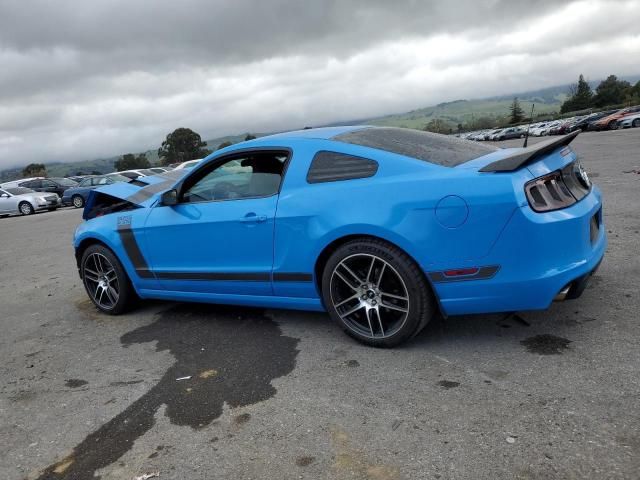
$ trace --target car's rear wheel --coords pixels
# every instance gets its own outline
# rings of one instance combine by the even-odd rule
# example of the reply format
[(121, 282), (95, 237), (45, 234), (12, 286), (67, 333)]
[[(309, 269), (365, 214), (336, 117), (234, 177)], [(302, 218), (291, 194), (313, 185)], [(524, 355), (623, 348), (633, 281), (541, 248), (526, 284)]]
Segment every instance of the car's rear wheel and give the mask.
[(337, 321), (348, 334), (362, 343), (377, 347), (393, 347), (407, 340), (421, 331), (436, 312), (436, 304), (430, 288), (417, 264), (400, 249), (383, 241), (375, 239), (362, 239), (349, 242), (341, 246), (331, 255), (324, 268), (322, 278), (322, 294), (325, 305), (333, 319)]
[(124, 269), (118, 259), (109, 249), (102, 245), (96, 244), (88, 247), (83, 253), (81, 261), (81, 274), (85, 288), (91, 300), (100, 311), (111, 315), (115, 315), (125, 312), (131, 305), (136, 296), (130, 281)]
[(84, 205), (84, 200), (82, 196), (78, 195), (74, 195), (72, 198), (72, 202), (74, 207), (77, 208), (82, 208)]
[(640, 118), (636, 119), (635, 118), (632, 122), (632, 126), (636, 128), (640, 127)]
[(613, 120), (609, 122), (608, 127), (611, 130), (615, 130), (619, 127), (618, 126), (617, 120)]
[(19, 204), (19, 210), (22, 215), (30, 215), (34, 213), (34, 209), (32, 205), (28, 202), (24, 201)]

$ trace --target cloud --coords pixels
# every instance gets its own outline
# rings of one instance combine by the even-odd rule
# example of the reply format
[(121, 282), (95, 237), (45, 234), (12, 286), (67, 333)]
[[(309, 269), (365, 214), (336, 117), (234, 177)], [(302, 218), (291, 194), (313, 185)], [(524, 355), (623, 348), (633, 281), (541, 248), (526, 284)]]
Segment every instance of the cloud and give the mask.
[(0, 4), (0, 138), (0, 167), (39, 161), (82, 160), (157, 147), (169, 131), (181, 126), (193, 128), (206, 138), (245, 131), (273, 131), (408, 110), (442, 101), (515, 92), (574, 81), (580, 72), (595, 80), (609, 74), (636, 74), (640, 56), (640, 37), (634, 23), (640, 16), (638, 1), (489, 1), (425, 2), (416, 0), (386, 1), (352, 1), (302, 2), (293, 0), (214, 2), (189, 0), (181, 2), (136, 1), (42, 2), (7, 1)]

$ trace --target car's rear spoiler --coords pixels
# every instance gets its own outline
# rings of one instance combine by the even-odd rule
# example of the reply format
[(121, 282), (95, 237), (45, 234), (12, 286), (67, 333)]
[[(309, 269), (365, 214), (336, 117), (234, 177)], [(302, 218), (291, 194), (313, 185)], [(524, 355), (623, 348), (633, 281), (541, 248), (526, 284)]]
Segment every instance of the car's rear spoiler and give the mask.
[(569, 134), (556, 139), (552, 139), (542, 142), (536, 144), (516, 152), (500, 160), (491, 163), (478, 170), (481, 172), (505, 172), (514, 171), (531, 163), (538, 158), (552, 152), (561, 146), (565, 146), (572, 142), (580, 132), (580, 129)]

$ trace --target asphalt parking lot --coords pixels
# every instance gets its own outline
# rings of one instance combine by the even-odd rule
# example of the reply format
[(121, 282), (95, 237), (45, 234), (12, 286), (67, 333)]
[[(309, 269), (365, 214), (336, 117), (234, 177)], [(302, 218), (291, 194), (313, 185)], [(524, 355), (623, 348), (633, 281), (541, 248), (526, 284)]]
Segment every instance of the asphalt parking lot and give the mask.
[[(160, 479), (264, 479), (312, 478), (335, 479), (636, 479), (640, 477), (640, 203), (640, 148), (640, 129), (579, 135), (573, 145), (593, 179), (604, 191), (604, 216), (610, 244), (603, 264), (581, 299), (553, 305), (548, 311), (501, 315), (458, 317), (434, 320), (413, 342), (392, 351), (363, 347), (346, 336), (323, 314), (156, 302), (145, 303), (128, 315), (112, 317), (101, 315), (92, 307), (77, 275), (70, 238), (81, 214), (75, 209), (0, 220), (0, 479), (132, 479), (145, 473), (160, 472)], [(521, 145), (515, 139), (502, 145)]]

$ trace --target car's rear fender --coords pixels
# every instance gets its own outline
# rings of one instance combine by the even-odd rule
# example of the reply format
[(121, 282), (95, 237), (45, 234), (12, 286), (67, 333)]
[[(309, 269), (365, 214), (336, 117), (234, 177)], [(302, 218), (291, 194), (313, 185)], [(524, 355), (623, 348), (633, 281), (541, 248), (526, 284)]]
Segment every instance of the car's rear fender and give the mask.
[[(480, 259), (488, 253), (521, 200), (514, 196), (514, 182), (522, 183), (532, 175), (526, 170), (509, 175), (493, 176), (483, 175), (476, 172), (446, 168), (415, 169), (411, 174), (386, 176), (386, 161), (379, 156), (380, 162), (379, 173), (373, 178), (315, 184), (285, 185), (278, 203), (275, 232), (274, 272), (298, 272), (312, 276), (316, 260), (326, 246), (340, 238), (357, 235), (373, 236), (387, 240), (401, 248), (417, 261), (425, 272), (443, 265), (453, 266)], [(313, 282), (306, 286), (292, 282), (279, 282), (273, 285), (276, 295), (296, 296), (317, 295)], [(297, 175), (296, 168), (304, 169), (305, 162), (297, 158), (287, 175)]]

